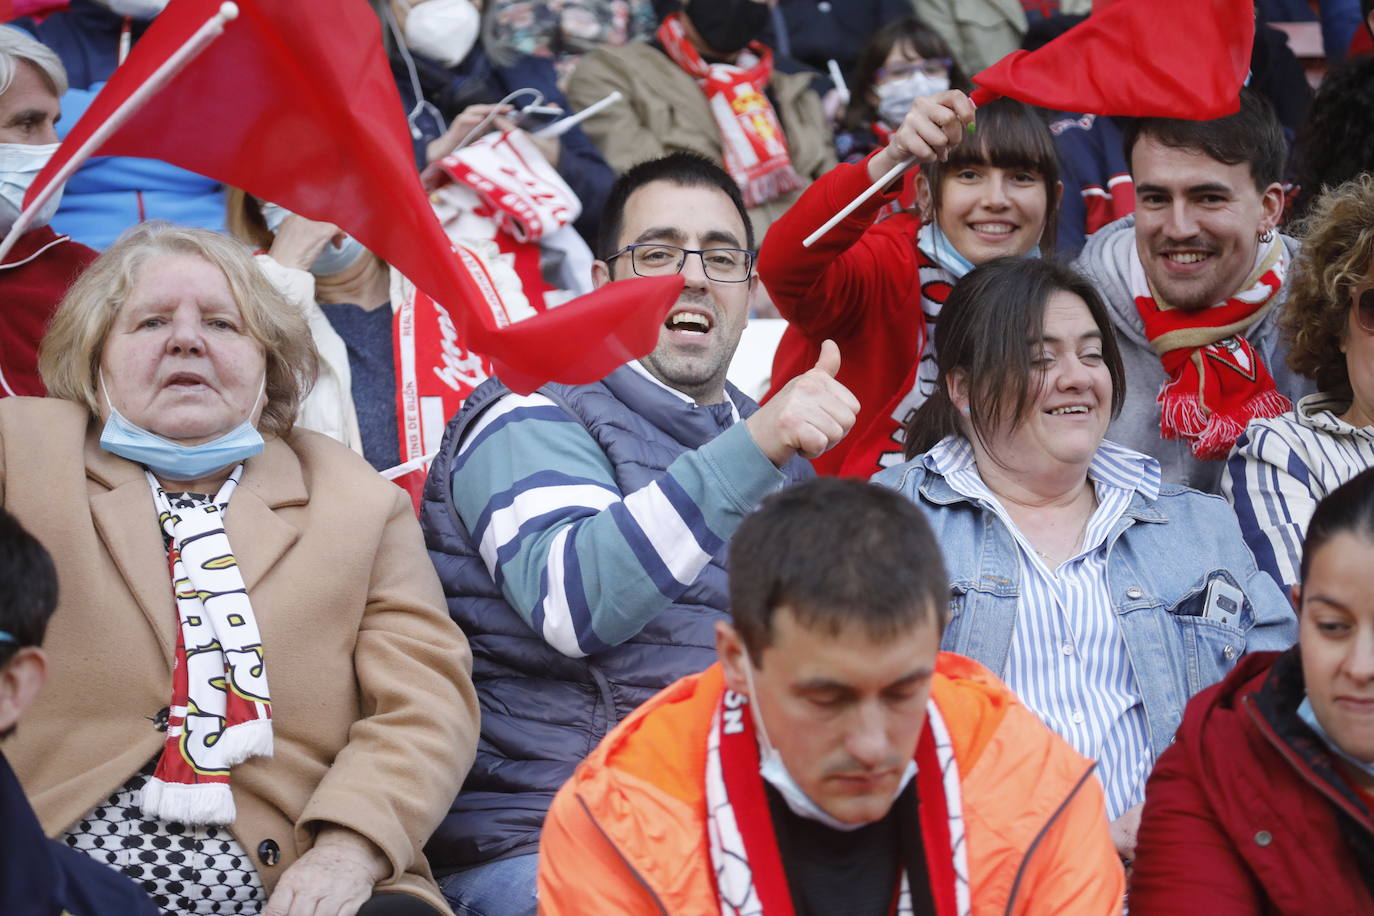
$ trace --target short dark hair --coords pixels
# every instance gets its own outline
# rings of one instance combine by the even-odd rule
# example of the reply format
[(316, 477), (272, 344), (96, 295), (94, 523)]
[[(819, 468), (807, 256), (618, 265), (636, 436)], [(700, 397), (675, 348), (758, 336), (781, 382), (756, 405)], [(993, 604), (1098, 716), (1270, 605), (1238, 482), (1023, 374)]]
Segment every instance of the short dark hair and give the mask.
[(737, 182), (716, 163), (700, 155), (687, 152), (675, 152), (659, 158), (638, 163), (620, 176), (612, 186), (602, 211), (597, 240), (597, 257), (604, 261), (619, 251), (619, 237), (623, 227), (624, 210), (631, 195), (640, 188), (653, 182), (662, 181), (685, 187), (717, 188), (729, 197), (740, 217), (745, 229), (745, 247), (752, 251), (755, 247), (754, 231)]
[(1052, 293), (1063, 291), (1082, 299), (1102, 336), (1102, 356), (1112, 381), (1111, 415), (1115, 419), (1124, 401), (1126, 382), (1124, 368), (1109, 313), (1094, 285), (1076, 271), (1049, 258), (1006, 257), (992, 260), (972, 270), (956, 283), (941, 311), (934, 338), (938, 376), (934, 392), (906, 421), (904, 449), (907, 459), (927, 451), (948, 435), (964, 435), (959, 412), (948, 395), (947, 379), (957, 370), (966, 377), (970, 404), (967, 420), (979, 437), (1004, 425), (1018, 423), (1036, 397), (1032, 349), (1043, 335), (1045, 309)]
[(729, 550), (731, 612), (734, 625), (755, 666), (760, 665), (762, 653), (772, 642), (774, 612), (787, 606), (801, 625), (836, 635), (848, 627), (861, 626), (873, 641), (882, 641), (927, 621), (942, 631), (950, 591), (940, 550), (923, 512), (898, 491), (852, 479), (820, 478), (785, 489), (765, 500), (757, 511), (745, 519), (732, 538)]
[(1329, 541), (1341, 534), (1348, 533), (1374, 544), (1374, 468), (1368, 468), (1327, 494), (1318, 504), (1307, 527), (1300, 569), (1300, 587), (1306, 582), (1312, 562), (1317, 552)]
[(929, 163), (921, 166), (929, 184), (932, 201), (932, 217), (938, 221), (942, 199), (942, 185), (944, 178), (967, 166), (985, 164), (1007, 169), (1022, 169), (1035, 172), (1041, 176), (1046, 195), (1045, 227), (1040, 239), (1041, 250), (1053, 251), (1056, 244), (1058, 208), (1055, 196), (1059, 179), (1059, 165), (1052, 135), (1043, 117), (1036, 109), (1013, 99), (1002, 97), (980, 107), (976, 114), (976, 128), (973, 134), (953, 149), (946, 161)]
[(1168, 118), (1139, 118), (1128, 123), (1123, 135), (1123, 150), (1130, 169), (1134, 147), (1140, 139), (1147, 136), (1165, 147), (1200, 152), (1226, 165), (1247, 164), (1256, 187), (1261, 190), (1281, 180), (1286, 156), (1286, 144), (1281, 126), (1270, 103), (1258, 93), (1242, 87), (1240, 94), (1240, 108), (1236, 113), (1212, 120), (1198, 121)]
[(1299, 191), (1288, 219), (1307, 217), (1318, 195), (1374, 168), (1374, 57), (1365, 55), (1348, 60), (1328, 70), (1312, 99), (1295, 141), (1293, 171)]
[(57, 575), (49, 552), (9, 513), (0, 507), (0, 629), (14, 637), (15, 642), (0, 641), (0, 667), (4, 667), (21, 647), (41, 645), (48, 622), (57, 605)]
[(948, 58), (952, 61), (948, 75), (951, 88), (967, 91), (972, 87), (945, 39), (935, 30), (918, 18), (913, 16), (894, 20), (881, 27), (871, 35), (856, 61), (850, 87), (850, 99), (843, 113), (841, 126), (849, 130), (863, 129), (878, 118), (878, 112), (866, 97), (874, 88), (877, 72), (882, 67), (895, 47), (911, 48), (924, 60)]

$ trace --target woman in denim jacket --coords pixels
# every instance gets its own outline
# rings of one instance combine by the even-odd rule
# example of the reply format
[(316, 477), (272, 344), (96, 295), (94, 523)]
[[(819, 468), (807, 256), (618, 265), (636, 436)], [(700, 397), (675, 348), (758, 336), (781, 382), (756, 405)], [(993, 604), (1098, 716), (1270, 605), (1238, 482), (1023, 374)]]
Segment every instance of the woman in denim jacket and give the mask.
[(951, 610), (941, 648), (973, 657), (1003, 677), (1028, 706), (1083, 754), (1097, 760), (1118, 850), (1130, 862), (1145, 782), (1156, 757), (1171, 741), (1189, 697), (1223, 677), (1249, 651), (1287, 648), (1297, 637), (1293, 610), (1272, 579), (1260, 572), (1224, 499), (1161, 483), (1157, 461), (1102, 438), (1124, 397), (1124, 374), (1107, 312), (1092, 285), (1068, 268), (1037, 259), (1002, 259), (980, 266), (955, 285), (937, 328), (938, 389), (907, 423), (906, 462), (873, 478), (905, 493), (927, 513), (944, 550), (951, 577)]

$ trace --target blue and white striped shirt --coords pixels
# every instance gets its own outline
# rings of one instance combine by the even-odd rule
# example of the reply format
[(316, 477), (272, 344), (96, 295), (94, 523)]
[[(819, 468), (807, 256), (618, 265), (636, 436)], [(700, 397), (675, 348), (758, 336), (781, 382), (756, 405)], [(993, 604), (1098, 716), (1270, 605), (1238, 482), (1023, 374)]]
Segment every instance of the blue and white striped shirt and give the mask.
[(492, 403), (466, 432), (453, 465), (452, 490), (455, 509), (476, 543), (485, 566), (509, 603), (556, 651), (579, 658), (628, 640), (687, 590), (762, 497), (780, 488), (786, 478), (756, 446), (745, 425), (737, 422), (702, 447), (681, 454), (659, 478), (629, 494), (619, 491), (611, 462), (586, 427), (549, 398), (537, 393), (525, 396), (508, 394)]
[(925, 463), (956, 491), (1001, 519), (1019, 546), (1018, 560), (1022, 590), (1012, 641), (1003, 677), (1024, 703), (1083, 755), (1098, 760), (1109, 819), (1115, 819), (1143, 799), (1145, 783), (1153, 764), (1147, 720), (1131, 662), (1110, 597), (1107, 579), (1107, 537), (1138, 491), (1151, 500), (1159, 495), (1161, 469), (1154, 459), (1104, 440), (1087, 471), (1099, 504), (1087, 523), (1080, 551), (1054, 570), (1048, 568), (980, 477), (970, 443), (951, 436), (926, 454)]
[(1298, 582), (1305, 532), (1318, 502), (1331, 491), (1374, 464), (1374, 427), (1356, 427), (1338, 418), (1350, 408), (1349, 399), (1320, 393), (1303, 397), (1293, 411), (1274, 418), (1252, 420), (1234, 447), (1222, 477), (1222, 492), (1235, 508), (1245, 540), (1255, 556), (1258, 565), (1284, 589)]

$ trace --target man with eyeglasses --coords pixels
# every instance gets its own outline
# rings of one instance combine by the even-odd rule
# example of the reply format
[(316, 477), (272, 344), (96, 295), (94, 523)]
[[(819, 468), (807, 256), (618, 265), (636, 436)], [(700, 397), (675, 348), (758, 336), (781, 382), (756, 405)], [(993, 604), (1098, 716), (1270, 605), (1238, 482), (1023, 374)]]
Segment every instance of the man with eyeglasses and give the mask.
[(680, 273), (685, 282), (650, 354), (587, 386), (546, 385), (530, 396), (517, 396), (493, 379), (475, 391), (451, 423), (431, 470), (421, 522), (453, 614), (474, 647), (474, 677), (482, 704), (482, 736), (470, 776), (426, 850), (442, 888), (460, 913), (533, 913), (537, 850), (544, 816), (553, 797), (577, 764), (614, 725), (659, 689), (714, 662), (714, 623), (728, 618), (724, 551), (737, 525), (765, 496), (812, 473), (806, 461), (835, 444), (851, 427), (860, 405), (834, 378), (840, 354), (828, 341), (817, 364), (760, 408), (726, 381), (726, 372), (744, 326), (754, 275), (753, 235), (736, 180), (704, 157), (681, 152), (632, 167), (612, 188), (601, 222), (593, 279), (597, 286), (635, 277)]

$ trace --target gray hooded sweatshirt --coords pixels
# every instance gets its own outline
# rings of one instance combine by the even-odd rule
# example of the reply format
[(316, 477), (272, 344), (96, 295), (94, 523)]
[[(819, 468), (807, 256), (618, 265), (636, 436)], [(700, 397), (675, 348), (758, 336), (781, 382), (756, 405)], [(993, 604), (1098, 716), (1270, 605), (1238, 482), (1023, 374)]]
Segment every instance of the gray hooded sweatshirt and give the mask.
[[(1164, 482), (1183, 485), (1211, 493), (1218, 492), (1224, 460), (1202, 461), (1193, 456), (1187, 439), (1161, 439), (1158, 393), (1168, 380), (1159, 359), (1146, 336), (1143, 321), (1135, 305), (1130, 286), (1130, 257), (1135, 241), (1133, 214), (1105, 226), (1089, 237), (1074, 266), (1091, 280), (1103, 297), (1114, 324), (1124, 366), (1127, 385), (1122, 412), (1107, 430), (1108, 439), (1154, 457), (1160, 462)], [(1279, 331), (1279, 317), (1287, 286), (1278, 293), (1280, 302), (1245, 335), (1274, 379), (1278, 391), (1294, 402), (1315, 390), (1314, 383), (1293, 373), (1287, 365), (1287, 347)], [(1300, 244), (1295, 240), (1281, 235), (1289, 256), (1290, 269)]]

